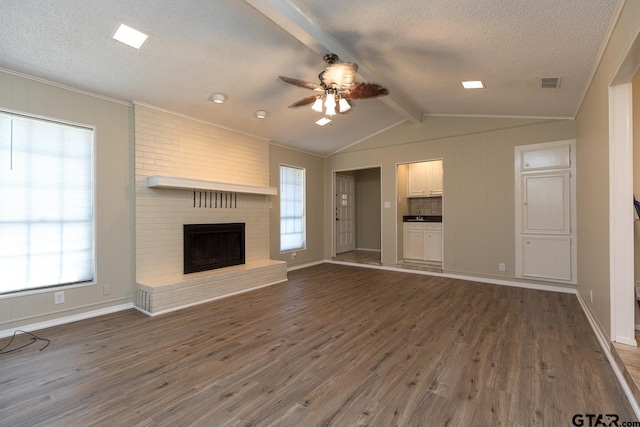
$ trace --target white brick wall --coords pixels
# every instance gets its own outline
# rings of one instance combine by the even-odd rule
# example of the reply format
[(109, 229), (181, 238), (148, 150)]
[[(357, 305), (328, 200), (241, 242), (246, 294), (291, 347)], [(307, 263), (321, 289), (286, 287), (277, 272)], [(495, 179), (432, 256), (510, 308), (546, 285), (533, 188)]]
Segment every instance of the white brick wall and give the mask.
[[(146, 178), (152, 175), (162, 175), (269, 187), (269, 144), (264, 141), (142, 105), (135, 105), (135, 160), (136, 250), (136, 278), (138, 283), (164, 280), (168, 277), (181, 278), (183, 269), (182, 224), (240, 222), (246, 223), (246, 263), (270, 258), (269, 204), (270, 197), (261, 195), (237, 194), (237, 208), (193, 208), (193, 191), (147, 188)], [(201, 202), (197, 193), (197, 206)]]

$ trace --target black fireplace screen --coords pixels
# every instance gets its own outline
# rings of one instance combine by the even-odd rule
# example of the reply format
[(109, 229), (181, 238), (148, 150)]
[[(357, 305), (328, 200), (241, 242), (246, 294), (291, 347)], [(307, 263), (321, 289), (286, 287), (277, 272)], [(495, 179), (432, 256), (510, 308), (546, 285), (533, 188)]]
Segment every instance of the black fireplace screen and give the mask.
[(234, 265), (245, 264), (245, 223), (226, 223), (224, 224), (184, 224), (184, 274), (216, 269)]

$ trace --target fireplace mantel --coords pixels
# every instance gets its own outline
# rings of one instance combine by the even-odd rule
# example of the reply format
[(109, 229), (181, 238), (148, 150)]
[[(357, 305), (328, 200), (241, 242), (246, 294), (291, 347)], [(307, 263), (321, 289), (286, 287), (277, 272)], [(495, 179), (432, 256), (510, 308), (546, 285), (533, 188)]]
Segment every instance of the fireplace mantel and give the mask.
[(193, 191), (194, 190), (203, 190), (212, 191), (231, 192), (251, 194), (270, 195), (277, 195), (277, 188), (273, 187), (266, 187), (246, 185), (212, 181), (166, 176), (156, 175), (147, 177), (147, 186), (151, 188), (176, 189)]

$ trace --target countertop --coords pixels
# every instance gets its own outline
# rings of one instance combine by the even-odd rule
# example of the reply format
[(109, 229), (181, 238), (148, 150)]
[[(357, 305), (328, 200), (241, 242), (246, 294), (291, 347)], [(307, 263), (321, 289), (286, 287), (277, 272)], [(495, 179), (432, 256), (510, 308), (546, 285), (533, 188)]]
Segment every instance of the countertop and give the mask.
[(442, 222), (442, 215), (406, 215), (404, 216), (403, 217), (403, 222)]

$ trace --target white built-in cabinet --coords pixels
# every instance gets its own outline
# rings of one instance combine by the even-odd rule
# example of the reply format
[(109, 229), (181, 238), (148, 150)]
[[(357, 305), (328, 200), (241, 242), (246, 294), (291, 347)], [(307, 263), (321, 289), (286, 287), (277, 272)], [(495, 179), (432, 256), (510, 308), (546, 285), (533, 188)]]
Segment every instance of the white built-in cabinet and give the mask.
[(410, 163), (408, 168), (407, 191), (407, 197), (434, 197), (443, 195), (443, 164), (442, 160), (433, 160), (424, 162)]
[(437, 223), (405, 222), (403, 225), (403, 259), (410, 261), (419, 261), (442, 262), (442, 249), (443, 245), (442, 234), (442, 223)]
[(430, 228), (432, 229), (427, 228), (428, 224), (425, 224), (425, 261), (442, 262), (443, 233), (441, 224), (438, 225), (440, 229)]
[(425, 253), (424, 248), (424, 233), (422, 224), (404, 223), (403, 232), (404, 258), (410, 260), (424, 260)]
[(515, 147), (515, 174), (516, 254), (516, 276), (520, 278), (576, 283), (575, 184), (575, 140), (546, 143)]

